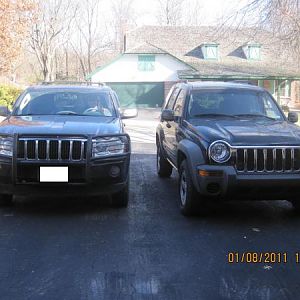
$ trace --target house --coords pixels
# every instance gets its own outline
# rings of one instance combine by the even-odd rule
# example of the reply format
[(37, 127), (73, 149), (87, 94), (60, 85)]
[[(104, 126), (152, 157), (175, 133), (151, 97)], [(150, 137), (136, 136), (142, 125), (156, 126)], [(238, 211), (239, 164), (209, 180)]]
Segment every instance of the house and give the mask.
[(264, 87), (270, 91), (280, 104), (285, 104), (289, 102), (289, 106), (294, 107), (300, 106), (300, 69), (287, 45), (267, 32), (254, 29), (239, 29), (234, 30), (227, 28), (220, 30), (215, 27), (203, 26), (143, 26), (127, 33), (124, 38), (124, 52), (108, 64), (98, 68), (87, 77), (92, 81), (100, 81), (105, 82), (117, 91), (123, 106), (158, 107), (162, 105), (163, 100), (174, 83), (183, 80), (203, 80), (244, 81)]

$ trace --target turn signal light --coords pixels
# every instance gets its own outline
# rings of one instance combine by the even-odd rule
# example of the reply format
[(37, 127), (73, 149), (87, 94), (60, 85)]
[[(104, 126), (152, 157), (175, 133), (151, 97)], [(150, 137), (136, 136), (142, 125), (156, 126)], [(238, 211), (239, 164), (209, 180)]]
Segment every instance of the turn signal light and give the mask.
[(223, 171), (216, 171), (210, 170), (212, 171), (203, 170), (199, 170), (199, 175), (205, 177), (222, 177), (223, 175)]

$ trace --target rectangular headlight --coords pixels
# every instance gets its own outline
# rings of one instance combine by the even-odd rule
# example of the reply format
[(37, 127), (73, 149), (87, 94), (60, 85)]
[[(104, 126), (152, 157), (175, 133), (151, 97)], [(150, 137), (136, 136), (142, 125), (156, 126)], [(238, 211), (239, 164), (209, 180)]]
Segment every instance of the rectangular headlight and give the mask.
[(13, 139), (12, 137), (8, 137), (0, 136), (0, 155), (5, 156), (12, 157), (13, 153)]
[(128, 136), (113, 136), (109, 137), (100, 137), (93, 140), (92, 147), (92, 157), (95, 158), (104, 157), (108, 156), (124, 154), (128, 152), (129, 150), (129, 141), (127, 137)]

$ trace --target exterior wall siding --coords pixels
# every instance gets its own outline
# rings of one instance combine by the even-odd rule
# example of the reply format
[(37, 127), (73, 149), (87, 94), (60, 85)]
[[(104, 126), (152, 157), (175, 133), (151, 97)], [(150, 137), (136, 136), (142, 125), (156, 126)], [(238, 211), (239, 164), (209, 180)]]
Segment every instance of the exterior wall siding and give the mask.
[(169, 81), (173, 82), (179, 80), (177, 73), (177, 70), (185, 70), (190, 69), (187, 65), (177, 60), (171, 56), (166, 54), (155, 54), (155, 69), (152, 71), (142, 71), (138, 70), (138, 55), (134, 54), (124, 54), (118, 59), (97, 72), (96, 74), (92, 75), (92, 81), (111, 82), (162, 82)]

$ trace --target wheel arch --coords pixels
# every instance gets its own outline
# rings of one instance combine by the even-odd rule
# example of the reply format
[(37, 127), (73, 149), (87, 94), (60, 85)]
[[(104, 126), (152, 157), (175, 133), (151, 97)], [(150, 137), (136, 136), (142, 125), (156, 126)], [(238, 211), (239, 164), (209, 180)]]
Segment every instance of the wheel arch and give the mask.
[(177, 168), (179, 169), (181, 164), (184, 159), (185, 161), (187, 157), (184, 151), (180, 149), (179, 149), (177, 153)]
[(177, 161), (177, 167), (179, 171), (180, 167), (180, 166), (183, 160), (186, 160), (189, 171), (192, 176), (193, 182), (198, 191), (199, 190), (198, 177), (197, 170), (197, 166), (202, 165), (200, 164), (205, 164), (206, 161), (201, 148), (195, 143), (189, 140), (186, 139), (181, 141), (178, 145), (176, 163)]
[(162, 124), (159, 124), (156, 129), (156, 145), (158, 146), (161, 142), (163, 131), (161, 125)]

